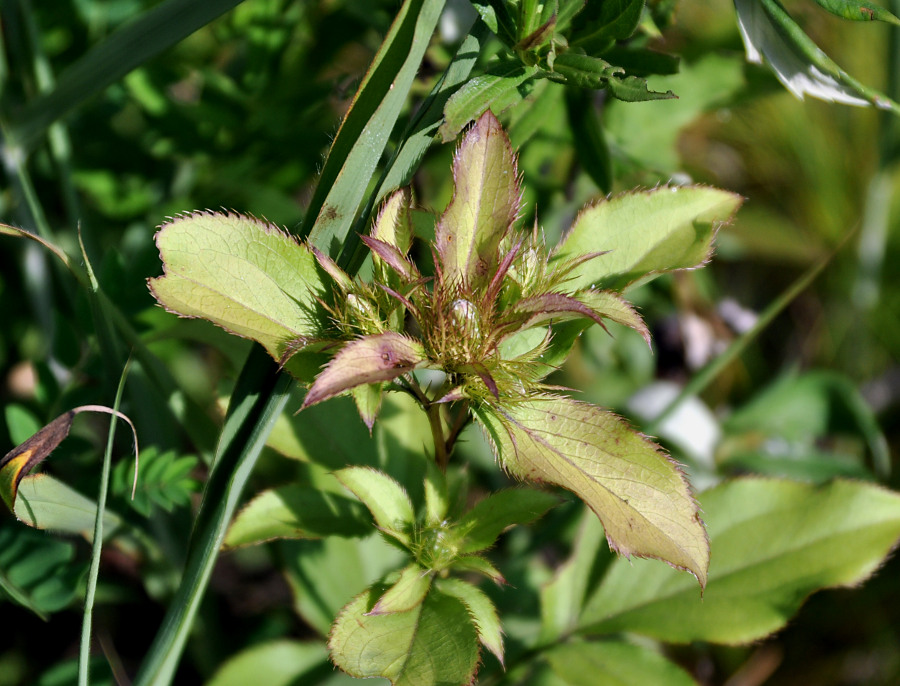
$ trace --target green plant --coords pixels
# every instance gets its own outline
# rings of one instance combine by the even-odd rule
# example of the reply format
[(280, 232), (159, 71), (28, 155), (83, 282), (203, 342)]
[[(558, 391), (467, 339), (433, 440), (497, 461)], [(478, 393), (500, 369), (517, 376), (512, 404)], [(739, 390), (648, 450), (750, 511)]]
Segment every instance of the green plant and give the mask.
[[(748, 175), (782, 170), (781, 125), (797, 150), (821, 149), (815, 107), (766, 119), (773, 84), (760, 70), (746, 73), (732, 49), (741, 43), (733, 24), (727, 39), (704, 19), (693, 34), (660, 45), (660, 36), (685, 31), (674, 21), (674, 2), (476, 2), (468, 18), (456, 5), (457, 43), (430, 42), (445, 3), (431, 0), (376, 4), (165, 1), (128, 24), (117, 24), (138, 6), (121, 0), (100, 16), (92, 2), (76, 2), (62, 19), (23, 0), (0, 5), (5, 27), (0, 111), (7, 188), (0, 201), (9, 243), (0, 296), (22, 283), (27, 299), (3, 299), (0, 363), (24, 358), (35, 377), (26, 398), (4, 413), (13, 448), (2, 471), (3, 495), (26, 523), (93, 539), (91, 580), (83, 593), (79, 542), (39, 538), (11, 518), (1, 523), (0, 589), (15, 604), (43, 616), (66, 611), (86, 595), (78, 682), (88, 683), (92, 609), (104, 641), (104, 616), (128, 620), (139, 634), (130, 647), (115, 629), (118, 681), (346, 683), (329, 662), (356, 676), (384, 676), (395, 683), (693, 683), (691, 662), (715, 662), (721, 679), (737, 670), (754, 643), (787, 624), (809, 594), (826, 587), (856, 585), (872, 573), (900, 536), (900, 504), (895, 493), (874, 484), (891, 478), (888, 447), (869, 395), (856, 389), (850, 372), (885, 369), (898, 334), (883, 316), (874, 337), (855, 324), (849, 333), (835, 301), (846, 301), (844, 285), (829, 299), (820, 274), (840, 276), (841, 192), (852, 186), (835, 160), (808, 167), (808, 189), (797, 178), (743, 182), (698, 164), (694, 145), (741, 141)], [(851, 79), (818, 49), (778, 2), (734, 3), (750, 60), (768, 59), (782, 83), (802, 94), (895, 111), (896, 86), (886, 96)], [(649, 330), (680, 316), (716, 323), (715, 303), (736, 280), (761, 314), (753, 324), (651, 412), (638, 396), (655, 396)], [(58, 476), (27, 475), (37, 437), (60, 433), (47, 421), (71, 408), (110, 402), (130, 348), (135, 359), (121, 401), (147, 446), (133, 503), (131, 463), (113, 468), (111, 509), (104, 507), (109, 461), (97, 462), (96, 428), (80, 420), (50, 468)], [(810, 334), (816, 345), (844, 345), (839, 371), (795, 374), (783, 327), (771, 324), (816, 288), (830, 336)], [(40, 676), (35, 647), (55, 644), (11, 615), (25, 640), (0, 650), (0, 681), (75, 679), (76, 665), (59, 663)], [(866, 212), (865, 265), (884, 259), (892, 157), (887, 124)], [(143, 278), (159, 271), (151, 225), (187, 207), (239, 207), (242, 212), (191, 212), (167, 220), (156, 236), (165, 274), (152, 280), (155, 295), (170, 310), (204, 321), (177, 320), (152, 304)], [(683, 179), (685, 174), (739, 190), (753, 200), (721, 238), (713, 268), (654, 277), (706, 263), (718, 227), (730, 222), (741, 196)], [(760, 210), (760, 188), (780, 188), (797, 199), (788, 223)], [(787, 256), (803, 268), (723, 273), (763, 254)], [(818, 4), (851, 18), (896, 20), (865, 2)], [(131, 603), (169, 609), (159, 630), (134, 624)], [(869, 132), (874, 118), (865, 112), (820, 117), (836, 127)], [(630, 424), (659, 437), (699, 490), (699, 510), (682, 470)], [(862, 264), (860, 290), (872, 307), (880, 295), (874, 272)], [(341, 88), (372, 59), (346, 112)], [(433, 142), (453, 140), (468, 127), (454, 159)], [(703, 440), (693, 421), (701, 413), (719, 435)], [(784, 371), (763, 356), (778, 338)], [(318, 163), (335, 121), (343, 117), (323, 165)], [(797, 239), (798, 226), (816, 226), (816, 240)], [(854, 147), (865, 170), (867, 134)], [(724, 16), (721, 4), (686, 9)], [(199, 29), (176, 53), (165, 49)], [(205, 482), (196, 512), (195, 481)]]

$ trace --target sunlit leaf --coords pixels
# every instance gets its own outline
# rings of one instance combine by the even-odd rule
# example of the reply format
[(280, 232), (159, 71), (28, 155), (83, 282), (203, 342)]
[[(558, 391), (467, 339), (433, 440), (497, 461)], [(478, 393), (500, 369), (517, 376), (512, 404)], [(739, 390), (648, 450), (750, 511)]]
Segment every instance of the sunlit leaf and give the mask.
[(618, 290), (645, 277), (676, 269), (692, 268), (702, 265), (710, 256), (713, 237), (720, 226), (731, 220), (742, 200), (737, 194), (702, 186), (662, 187), (653, 190), (628, 193), (589, 206), (582, 210), (556, 250), (553, 259), (568, 259), (591, 253), (609, 252), (575, 267), (567, 284), (571, 288), (610, 288)]
[(335, 473), (336, 478), (349, 490), (361, 500), (371, 512), (379, 528), (405, 543), (409, 543), (409, 533), (415, 524), (415, 514), (409, 496), (400, 484), (382, 472), (367, 467), (348, 467)]
[(314, 670), (319, 671), (328, 664), (327, 651), (321, 642), (302, 642), (283, 639), (252, 645), (231, 657), (218, 669), (204, 686), (245, 686), (251, 683), (265, 684), (267, 686), (291, 686), (301, 683), (309, 683), (309, 679), (316, 678), (309, 673)]
[(453, 167), (454, 195), (436, 227), (436, 241), (445, 280), (452, 282), (458, 280), (469, 284), (486, 283), (498, 261), (498, 249), (502, 239), (510, 229), (520, 210), (520, 194), (516, 159), (505, 132), (493, 114), (487, 111), (465, 135), (456, 153)]
[(470, 683), (474, 675), (478, 660), (477, 637), (465, 607), (458, 599), (437, 591), (430, 592), (424, 602), (407, 612), (382, 615), (368, 614), (378, 597), (377, 589), (373, 589), (358, 596), (343, 609), (334, 624), (329, 640), (329, 647), (334, 663), (349, 674), (358, 678), (381, 676), (389, 679), (394, 686), (433, 686)]
[(671, 570), (637, 560), (630, 565), (616, 561), (585, 606), (580, 627), (592, 633), (634, 632), (673, 642), (709, 641), (733, 644), (757, 640), (783, 627), (811, 593), (822, 588), (856, 586), (874, 572), (900, 539), (900, 495), (874, 485), (838, 480), (823, 486), (768, 479), (742, 479), (711, 489), (700, 497), (714, 553), (702, 602), (689, 582)]
[(675, 464), (654, 445), (610, 413), (588, 404), (558, 397), (512, 403), (479, 410), (478, 417), (490, 437), (503, 467), (519, 478), (562, 486), (574, 492), (592, 508), (603, 524), (611, 548), (626, 556), (652, 557), (693, 573), (703, 587), (706, 583), (710, 547), (697, 507), (684, 476)]
[[(149, 280), (151, 291), (164, 307), (182, 316), (207, 319), (231, 332), (261, 343), (273, 358), (281, 362), (302, 342), (319, 336), (323, 322), (316, 298), (323, 297), (326, 291), (325, 278), (311, 250), (275, 226), (256, 219), (233, 214), (196, 212), (174, 218), (161, 227), (156, 238), (164, 268), (164, 276)], [(293, 355), (287, 368), (311, 375), (318, 365), (316, 361), (308, 362), (301, 370), (298, 366), (303, 355)]]
[(528, 524), (538, 519), (551, 508), (559, 504), (559, 498), (547, 492), (524, 488), (513, 488), (495, 492), (480, 501), (455, 524), (453, 535), (460, 538), (459, 548), (462, 553), (473, 553), (489, 548), (506, 528), (518, 524)]
[(671, 686), (695, 686), (696, 682), (689, 674), (659, 653), (646, 646), (618, 641), (576, 641), (559, 644), (550, 648), (544, 656), (551, 666), (552, 671), (561, 681), (560, 686), (645, 686), (651, 684)]
[(422, 603), (431, 586), (433, 575), (419, 565), (414, 563), (408, 566), (401, 571), (399, 578), (377, 601), (368, 614), (373, 615), (379, 615), (410, 611)]
[(437, 580), (437, 588), (443, 592), (456, 598), (464, 604), (475, 627), (480, 641), (489, 651), (495, 655), (502, 665), (504, 661), (504, 650), (502, 632), (499, 616), (495, 607), (487, 595), (471, 584), (456, 578), (443, 578)]
[(307, 407), (340, 394), (357, 386), (390, 380), (408, 372), (427, 359), (424, 349), (420, 343), (397, 333), (387, 332), (380, 334), (366, 337), (347, 343), (318, 376), (304, 399), (303, 407)]

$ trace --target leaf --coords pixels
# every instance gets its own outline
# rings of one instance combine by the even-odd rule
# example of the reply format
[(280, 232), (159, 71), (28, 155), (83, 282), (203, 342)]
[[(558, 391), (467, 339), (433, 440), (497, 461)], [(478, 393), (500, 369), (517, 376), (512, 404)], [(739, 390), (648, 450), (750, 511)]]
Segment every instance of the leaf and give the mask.
[(735, 0), (739, 27), (746, 50), (747, 62), (762, 64), (764, 57), (779, 80), (796, 97), (802, 100), (805, 94), (827, 101), (860, 106), (871, 104), (899, 113), (900, 107), (884, 95), (863, 85), (841, 70), (805, 33), (780, 4), (773, 0)]
[(410, 543), (409, 533), (415, 525), (415, 515), (412, 504), (406, 492), (400, 484), (382, 472), (366, 467), (349, 467), (335, 472), (335, 476), (342, 484), (362, 501), (371, 512), (379, 528), (405, 544)]
[(482, 20), (495, 35), (509, 47), (515, 43), (516, 31), (515, 21), (510, 13), (506, 3), (501, 0), (473, 0), (472, 4), (479, 14)]
[[(93, 412), (110, 414), (123, 420), (131, 427), (133, 433), (135, 456), (138, 452), (136, 431), (130, 419), (119, 411), (100, 405), (86, 405), (72, 409), (56, 418), (22, 443), (7, 453), (0, 461), (0, 494), (11, 511), (15, 511), (17, 506), (16, 500), (19, 487), (23, 479), (32, 469), (43, 461), (68, 435), (75, 416), (84, 412)], [(26, 523), (33, 518), (25, 518)], [(135, 477), (134, 488), (137, 482)]]
[[(253, 218), (229, 213), (195, 212), (177, 217), (162, 226), (156, 236), (165, 275), (149, 280), (151, 292), (165, 308), (181, 316), (204, 318), (233, 333), (259, 342), (275, 360), (282, 361), (296, 348), (296, 344), (318, 336), (325, 319), (318, 309), (317, 298), (326, 296), (325, 278), (311, 250), (275, 226)], [(311, 363), (301, 370), (310, 375), (315, 368)], [(299, 368), (288, 365), (296, 372)]]
[(684, 579), (666, 569), (636, 561), (632, 566), (616, 561), (584, 608), (580, 630), (596, 633), (634, 632), (673, 642), (707, 641), (734, 644), (757, 640), (783, 627), (811, 593), (823, 588), (856, 586), (873, 573), (900, 539), (900, 495), (874, 485), (837, 480), (825, 486), (755, 478), (732, 481), (702, 494), (700, 499), (708, 526), (713, 556), (707, 588), (701, 603)]
[(357, 537), (366, 535), (372, 531), (371, 524), (366, 511), (359, 502), (318, 488), (292, 484), (278, 488), (266, 490), (259, 494), (240, 511), (229, 528), (224, 544), (227, 548), (256, 544), (279, 538), (319, 538), (329, 536)]
[(368, 615), (377, 595), (376, 588), (359, 595), (344, 608), (335, 621), (328, 641), (332, 659), (337, 666), (352, 676), (362, 678), (381, 676), (389, 679), (394, 686), (429, 686), (467, 684), (474, 678), (478, 660), (477, 638), (464, 605), (455, 598), (437, 591), (430, 592), (424, 602), (411, 611), (386, 615)]
[(54, 539), (27, 528), (14, 525), (0, 526), (0, 594), (25, 607), (44, 619), (49, 615), (70, 605), (80, 592), (87, 565), (76, 561), (76, 551), (73, 543)]
[(883, 7), (863, 0), (814, 0), (818, 5), (829, 12), (837, 16), (854, 21), (881, 21), (900, 26), (900, 19)]
[(251, 646), (237, 653), (220, 666), (205, 686), (245, 686), (252, 683), (265, 684), (265, 686), (292, 686), (299, 683), (311, 683), (315, 677), (311, 672), (329, 668), (326, 648), (319, 642), (304, 642), (282, 639)]
[(609, 80), (617, 73), (621, 73), (622, 69), (612, 65), (600, 58), (574, 52), (565, 52), (557, 57), (554, 63), (554, 71), (565, 77), (567, 84), (581, 88), (594, 89), (604, 88)]
[(511, 105), (524, 99), (530, 90), (537, 73), (536, 67), (525, 67), (519, 59), (500, 61), (487, 68), (484, 74), (470, 79), (448, 99), (444, 108), (444, 121), (439, 130), (439, 134), (444, 143), (454, 140), (461, 130), (470, 122), (478, 118), (489, 110), (498, 114)]
[(558, 485), (571, 490), (589, 505), (603, 523), (610, 547), (624, 556), (653, 557), (694, 574), (702, 587), (706, 585), (709, 556), (709, 546), (697, 507), (684, 476), (675, 464), (652, 443), (632, 430), (614, 415), (588, 404), (561, 397), (511, 403), (505, 407), (481, 407), (477, 415), (490, 439), (503, 467), (519, 478)]
[[(36, 474), (24, 478), (19, 485), (14, 513), (20, 521), (33, 528), (80, 535), (90, 540), (94, 527), (97, 508), (96, 501), (84, 496), (60, 481), (46, 474)], [(122, 525), (122, 520), (114, 513), (107, 510), (104, 517), (104, 527), (109, 535)]]
[(509, 231), (519, 212), (521, 203), (516, 157), (511, 148), (507, 135), (493, 114), (486, 111), (465, 135), (456, 153), (453, 166), (454, 194), (448, 206), (436, 225), (436, 242), (444, 277), (448, 282), (459, 281), (473, 286), (488, 283), (498, 260), (498, 248), (503, 238)]
[(442, 578), (437, 580), (437, 588), (441, 591), (456, 598), (463, 603), (476, 629), (479, 641), (492, 653), (496, 656), (499, 662), (504, 666), (504, 650), (501, 626), (497, 611), (493, 604), (486, 594), (470, 583), (454, 578)]
[(451, 564), (451, 568), (456, 571), (463, 573), (469, 572), (484, 575), (498, 585), (504, 585), (506, 581), (502, 574), (486, 559), (478, 555), (463, 555), (456, 558)]
[(343, 249), (340, 264), (345, 268), (352, 252), (345, 249), (356, 244), (356, 235), (350, 233), (353, 223), (393, 128), (408, 99), (409, 90), (414, 81), (444, 5), (444, 0), (405, 0), (353, 99), (331, 146), (303, 223), (304, 231), (308, 233), (310, 242), (335, 260)]
[(653, 190), (628, 193), (589, 206), (581, 211), (555, 251), (551, 265), (557, 260), (565, 260), (603, 251), (608, 253), (577, 266), (571, 273), (567, 286), (574, 289), (587, 287), (619, 290), (646, 277), (677, 269), (692, 268), (702, 265), (710, 256), (712, 241), (719, 227), (730, 221), (742, 201), (739, 195), (709, 187), (697, 186), (661, 187)]
[(491, 547), (504, 530), (516, 524), (528, 524), (540, 518), (550, 509), (560, 503), (559, 499), (552, 494), (542, 491), (525, 488), (511, 488), (493, 493), (480, 501), (459, 520), (453, 529), (453, 535), (459, 538), (458, 548), (461, 553), (475, 553)]
[(340, 350), (316, 378), (305, 398), (301, 409), (330, 398), (360, 385), (392, 380), (410, 371), (427, 359), (423, 346), (418, 342), (397, 333), (387, 332), (380, 334), (363, 337), (347, 344)]
[(628, 102), (640, 102), (658, 100), (673, 99), (677, 97), (671, 90), (665, 92), (651, 91), (645, 79), (634, 75), (622, 77), (615, 76), (606, 81), (606, 89), (617, 99)]
[(367, 614), (372, 615), (380, 615), (411, 611), (421, 604), (431, 587), (433, 575), (418, 564), (413, 563), (402, 570), (399, 578), (378, 600)]
[(411, 248), (414, 235), (410, 214), (412, 202), (411, 193), (407, 187), (394, 192), (383, 203), (371, 231), (371, 237), (382, 242), (394, 247), (401, 255), (406, 255)]
[(590, 289), (586, 289), (574, 293), (573, 297), (589, 308), (597, 315), (633, 329), (641, 335), (649, 347), (651, 346), (651, 339), (649, 331), (642, 318), (627, 300), (614, 291), (601, 291)]
[(550, 663), (553, 673), (560, 678), (565, 686), (644, 686), (648, 684), (664, 684), (668, 686), (696, 686), (696, 682), (682, 669), (650, 647), (617, 641), (577, 641), (555, 645), (542, 655)]
[(359, 385), (352, 389), (351, 393), (361, 418), (371, 433), (376, 419), (381, 406), (384, 390), (383, 383), (379, 383)]

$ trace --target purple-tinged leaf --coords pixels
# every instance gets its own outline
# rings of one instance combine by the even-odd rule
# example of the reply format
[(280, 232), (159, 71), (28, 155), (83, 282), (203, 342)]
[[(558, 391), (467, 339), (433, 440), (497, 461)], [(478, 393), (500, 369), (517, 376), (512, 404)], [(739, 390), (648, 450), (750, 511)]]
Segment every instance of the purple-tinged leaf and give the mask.
[(347, 273), (340, 268), (335, 261), (314, 246), (309, 246), (319, 264), (322, 268), (334, 281), (343, 292), (348, 292), (352, 290), (353, 284), (352, 280)]
[(588, 289), (577, 292), (572, 296), (590, 308), (595, 314), (631, 328), (640, 333), (649, 347), (651, 346), (651, 339), (649, 331), (642, 318), (628, 301), (619, 294), (613, 291), (599, 291)]
[(384, 202), (372, 228), (371, 237), (392, 246), (402, 254), (406, 255), (411, 247), (414, 233), (410, 217), (411, 195), (408, 187), (393, 192)]
[(685, 477), (676, 464), (647, 439), (631, 429), (619, 418), (594, 406), (562, 397), (548, 397), (499, 407), (481, 406), (476, 412), (494, 447), (502, 466), (517, 477), (541, 483), (556, 484), (573, 491), (593, 509), (603, 523), (610, 547), (623, 555), (656, 558), (694, 574), (703, 588), (706, 584), (709, 561), (709, 543), (697, 506)]
[(338, 395), (359, 385), (391, 380), (413, 369), (427, 359), (422, 345), (398, 333), (388, 332), (358, 339), (349, 343), (341, 349), (318, 376), (306, 395), (301, 409)]
[(518, 331), (529, 328), (554, 320), (559, 322), (581, 317), (591, 319), (606, 329), (602, 317), (591, 308), (574, 297), (559, 293), (546, 293), (541, 295), (524, 298), (516, 303), (511, 309), (511, 314), (515, 317), (512, 331)]
[(457, 281), (474, 286), (488, 283), (497, 266), (499, 245), (517, 218), (521, 202), (516, 159), (509, 142), (508, 136), (492, 113), (487, 111), (465, 135), (456, 153), (453, 167), (454, 195), (436, 226), (436, 242), (444, 280), (450, 282)]
[(421, 275), (417, 269), (397, 248), (390, 244), (374, 238), (363, 236), (360, 239), (368, 246), (375, 256), (381, 260), (389, 266), (403, 278), (407, 282), (412, 282), (422, 279)]

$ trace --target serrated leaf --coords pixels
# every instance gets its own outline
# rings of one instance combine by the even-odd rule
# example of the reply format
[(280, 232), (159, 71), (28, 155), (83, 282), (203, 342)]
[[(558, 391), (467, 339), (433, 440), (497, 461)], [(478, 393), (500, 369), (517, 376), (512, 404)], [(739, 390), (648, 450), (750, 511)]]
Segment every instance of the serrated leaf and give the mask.
[(663, 684), (667, 686), (696, 686), (696, 682), (680, 667), (649, 647), (618, 641), (574, 641), (553, 646), (543, 654), (551, 666), (553, 673), (562, 680), (563, 686), (645, 686), (651, 684)]
[(453, 529), (453, 535), (459, 538), (459, 550), (463, 553), (475, 553), (491, 547), (503, 531), (509, 527), (518, 524), (528, 524), (540, 518), (550, 509), (560, 503), (559, 498), (547, 492), (525, 488), (511, 488), (493, 493), (480, 501), (459, 520)]
[(256, 544), (280, 538), (320, 538), (328, 536), (360, 537), (372, 532), (371, 523), (365, 509), (359, 502), (321, 489), (292, 484), (264, 491), (252, 499), (238, 514), (229, 529), (224, 542), (225, 547), (234, 547)]
[(882, 21), (900, 26), (900, 19), (883, 7), (863, 0), (814, 0), (820, 7), (837, 16), (854, 21)]
[(407, 254), (411, 247), (414, 234), (410, 216), (411, 200), (411, 195), (408, 187), (394, 192), (385, 200), (373, 225), (371, 233), (371, 237), (392, 246), (403, 255)]
[(445, 578), (437, 580), (437, 587), (443, 592), (456, 598), (464, 604), (476, 629), (479, 641), (504, 665), (504, 649), (501, 625), (497, 611), (488, 596), (472, 584), (456, 578)]
[(696, 186), (682, 186), (627, 193), (589, 206), (582, 210), (554, 253), (553, 259), (570, 259), (587, 254), (605, 251), (610, 252), (580, 265), (571, 272), (567, 286), (574, 289), (590, 287), (619, 290), (645, 277), (677, 269), (692, 268), (702, 265), (709, 257), (714, 236), (719, 227), (731, 220), (743, 200), (739, 195), (710, 187)]
[(439, 130), (439, 135), (444, 142), (453, 141), (464, 127), (487, 111), (501, 112), (512, 104), (522, 101), (529, 91), (538, 72), (536, 68), (524, 66), (519, 59), (502, 61), (489, 67), (484, 73), (469, 80), (449, 98), (444, 108), (444, 121)]
[(561, 397), (508, 404), (504, 407), (483, 407), (476, 413), (493, 444), (503, 467), (519, 478), (558, 485), (573, 491), (593, 509), (603, 524), (611, 548), (624, 555), (656, 558), (694, 574), (701, 586), (705, 586), (709, 561), (709, 546), (697, 506), (683, 475), (676, 465), (653, 444), (610, 413), (588, 404)]
[(455, 155), (453, 167), (454, 195), (436, 226), (436, 243), (444, 277), (448, 282), (459, 281), (472, 285), (487, 283), (499, 260), (498, 251), (500, 243), (519, 214), (521, 200), (516, 157), (511, 148), (508, 137), (496, 117), (490, 112), (485, 112), (465, 135)]
[(757, 478), (726, 483), (702, 494), (700, 498), (714, 554), (702, 603), (685, 579), (665, 568), (638, 560), (631, 566), (615, 561), (594, 595), (587, 601), (579, 626), (590, 633), (634, 632), (673, 642), (707, 641), (732, 644), (755, 641), (784, 626), (811, 593), (823, 588), (856, 586), (874, 572), (900, 539), (900, 495), (877, 486), (838, 480), (824, 486)]
[(643, 337), (649, 347), (651, 344), (651, 337), (646, 325), (641, 317), (630, 303), (619, 294), (613, 291), (601, 291), (586, 289), (574, 293), (573, 297), (588, 307), (597, 315), (633, 329)]
[(155, 237), (164, 267), (164, 276), (148, 280), (151, 292), (166, 309), (185, 317), (204, 318), (235, 334), (257, 341), (278, 361), (282, 361), (297, 342), (318, 336), (324, 320), (317, 310), (317, 297), (323, 297), (326, 291), (323, 275), (311, 250), (275, 226), (256, 219), (233, 214), (197, 212), (177, 217), (162, 226)]
[(637, 76), (630, 75), (623, 77), (614, 76), (607, 80), (605, 85), (610, 94), (620, 100), (627, 102), (642, 102), (656, 100), (674, 99), (678, 97), (671, 90), (663, 92), (654, 91), (650, 90), (645, 79)]
[(565, 77), (567, 84), (582, 88), (595, 89), (603, 88), (610, 79), (617, 73), (621, 73), (623, 69), (613, 66), (601, 58), (573, 52), (565, 52), (557, 57), (554, 63), (554, 71)]
[(464, 573), (469, 572), (480, 574), (490, 579), (498, 585), (504, 585), (506, 580), (496, 567), (484, 558), (478, 555), (462, 555), (454, 560), (451, 564), (451, 568), (456, 571)]
[(371, 433), (381, 405), (384, 391), (383, 384), (379, 383), (361, 385), (352, 389), (351, 393), (361, 418)]
[(399, 483), (382, 472), (368, 467), (349, 467), (335, 472), (335, 476), (342, 484), (362, 501), (371, 512), (378, 527), (405, 544), (409, 544), (409, 533), (415, 524), (415, 513), (408, 495)]
[(446, 474), (436, 466), (435, 462), (428, 460), (426, 470), (426, 477), (424, 483), (425, 509), (426, 515), (425, 522), (426, 526), (436, 528), (442, 526), (450, 507), (450, 497)]
[(380, 615), (368, 614), (378, 595), (377, 589), (360, 594), (343, 609), (335, 621), (329, 640), (332, 659), (337, 666), (352, 676), (361, 678), (382, 676), (389, 679), (394, 686), (432, 686), (469, 683), (474, 677), (478, 659), (477, 637), (466, 610), (460, 600), (436, 591), (430, 592), (424, 602), (409, 612)]
[(303, 408), (328, 399), (360, 385), (391, 380), (408, 372), (427, 359), (424, 349), (420, 343), (397, 333), (387, 332), (382, 334), (367, 336), (348, 343), (340, 350), (317, 377), (304, 399)]
[(431, 586), (433, 575), (418, 564), (413, 563), (402, 570), (398, 579), (378, 600), (367, 614), (372, 615), (380, 615), (411, 611), (422, 603)]

